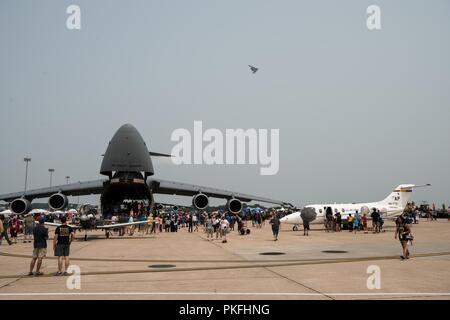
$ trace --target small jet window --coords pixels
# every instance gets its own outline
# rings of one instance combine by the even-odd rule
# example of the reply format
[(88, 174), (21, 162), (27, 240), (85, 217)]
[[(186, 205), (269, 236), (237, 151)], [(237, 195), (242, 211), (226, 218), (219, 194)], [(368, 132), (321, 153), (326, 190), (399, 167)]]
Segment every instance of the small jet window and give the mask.
[(337, 207), (336, 209), (335, 207), (334, 212), (337, 213), (338, 211)]
[(343, 212), (341, 213), (345, 213), (345, 209), (343, 207), (341, 211)]
[(319, 213), (322, 213), (324, 211), (321, 209), (319, 209)]

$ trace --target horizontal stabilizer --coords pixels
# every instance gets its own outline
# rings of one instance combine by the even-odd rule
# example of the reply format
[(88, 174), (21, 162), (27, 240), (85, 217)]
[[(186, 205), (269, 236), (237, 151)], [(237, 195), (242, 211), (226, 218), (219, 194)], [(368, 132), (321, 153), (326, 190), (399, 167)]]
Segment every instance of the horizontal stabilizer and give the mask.
[(173, 157), (173, 155), (161, 153), (153, 152), (149, 152), (150, 156), (161, 157)]

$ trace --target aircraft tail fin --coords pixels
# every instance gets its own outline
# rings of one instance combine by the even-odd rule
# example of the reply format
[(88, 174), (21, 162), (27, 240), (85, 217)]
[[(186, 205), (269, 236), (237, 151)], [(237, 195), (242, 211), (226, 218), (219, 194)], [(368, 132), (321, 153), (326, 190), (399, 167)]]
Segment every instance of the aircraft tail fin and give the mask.
[(399, 207), (405, 208), (407, 203), (409, 202), (411, 198), (412, 192), (414, 188), (431, 186), (431, 184), (420, 185), (408, 184), (401, 184), (394, 189), (382, 202), (388, 204), (395, 205)]

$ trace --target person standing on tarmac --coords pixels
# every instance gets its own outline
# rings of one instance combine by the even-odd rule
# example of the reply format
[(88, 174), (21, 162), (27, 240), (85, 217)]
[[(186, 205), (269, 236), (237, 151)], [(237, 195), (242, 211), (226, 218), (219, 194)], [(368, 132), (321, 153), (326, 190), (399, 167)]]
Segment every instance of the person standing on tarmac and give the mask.
[(303, 222), (304, 232), (304, 236), (309, 236), (309, 232), (310, 228), (309, 222), (304, 220)]
[(402, 247), (402, 256), (399, 257), (403, 260), (408, 259), (410, 254), (408, 248), (408, 243), (410, 240), (412, 245), (412, 243), (413, 237), (411, 233), (411, 229), (409, 225), (407, 223), (406, 218), (402, 215), (397, 218), (396, 223), (395, 240), (398, 237)]
[[(30, 276), (35, 275), (35, 276), (40, 276), (44, 274), (40, 271), (43, 259), (46, 257), (47, 251), (48, 229), (44, 225), (46, 217), (42, 216), (39, 218), (39, 222), (38, 226), (34, 227), (33, 232), (34, 243), (33, 250), (32, 259), (30, 263), (30, 267), (28, 275)], [(34, 268), (37, 261), (36, 272), (37, 273), (33, 273)]]
[(5, 217), (4, 215), (0, 215), (0, 246), (4, 237), (10, 246), (12, 243), (10, 239), (9, 238), (7, 230), (8, 225), (5, 221)]
[(272, 225), (272, 230), (274, 238), (274, 241), (276, 241), (278, 240), (278, 236), (280, 227), (280, 221), (279, 217), (277, 213), (275, 213), (275, 214), (271, 220), (270, 222)]

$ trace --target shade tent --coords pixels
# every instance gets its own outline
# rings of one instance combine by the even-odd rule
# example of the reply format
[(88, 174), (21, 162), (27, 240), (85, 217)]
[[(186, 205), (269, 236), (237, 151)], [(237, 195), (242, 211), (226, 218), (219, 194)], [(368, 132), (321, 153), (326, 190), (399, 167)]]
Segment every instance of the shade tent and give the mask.
[(48, 211), (41, 209), (34, 209), (29, 212), (31, 214), (44, 214), (48, 212)]
[(3, 211), (1, 211), (0, 214), (5, 216), (6, 217), (11, 216), (9, 215), (13, 214), (11, 210), (9, 209)]
[(53, 213), (51, 214), (58, 215), (64, 215), (67, 213), (63, 211), (54, 211), (50, 213)]

